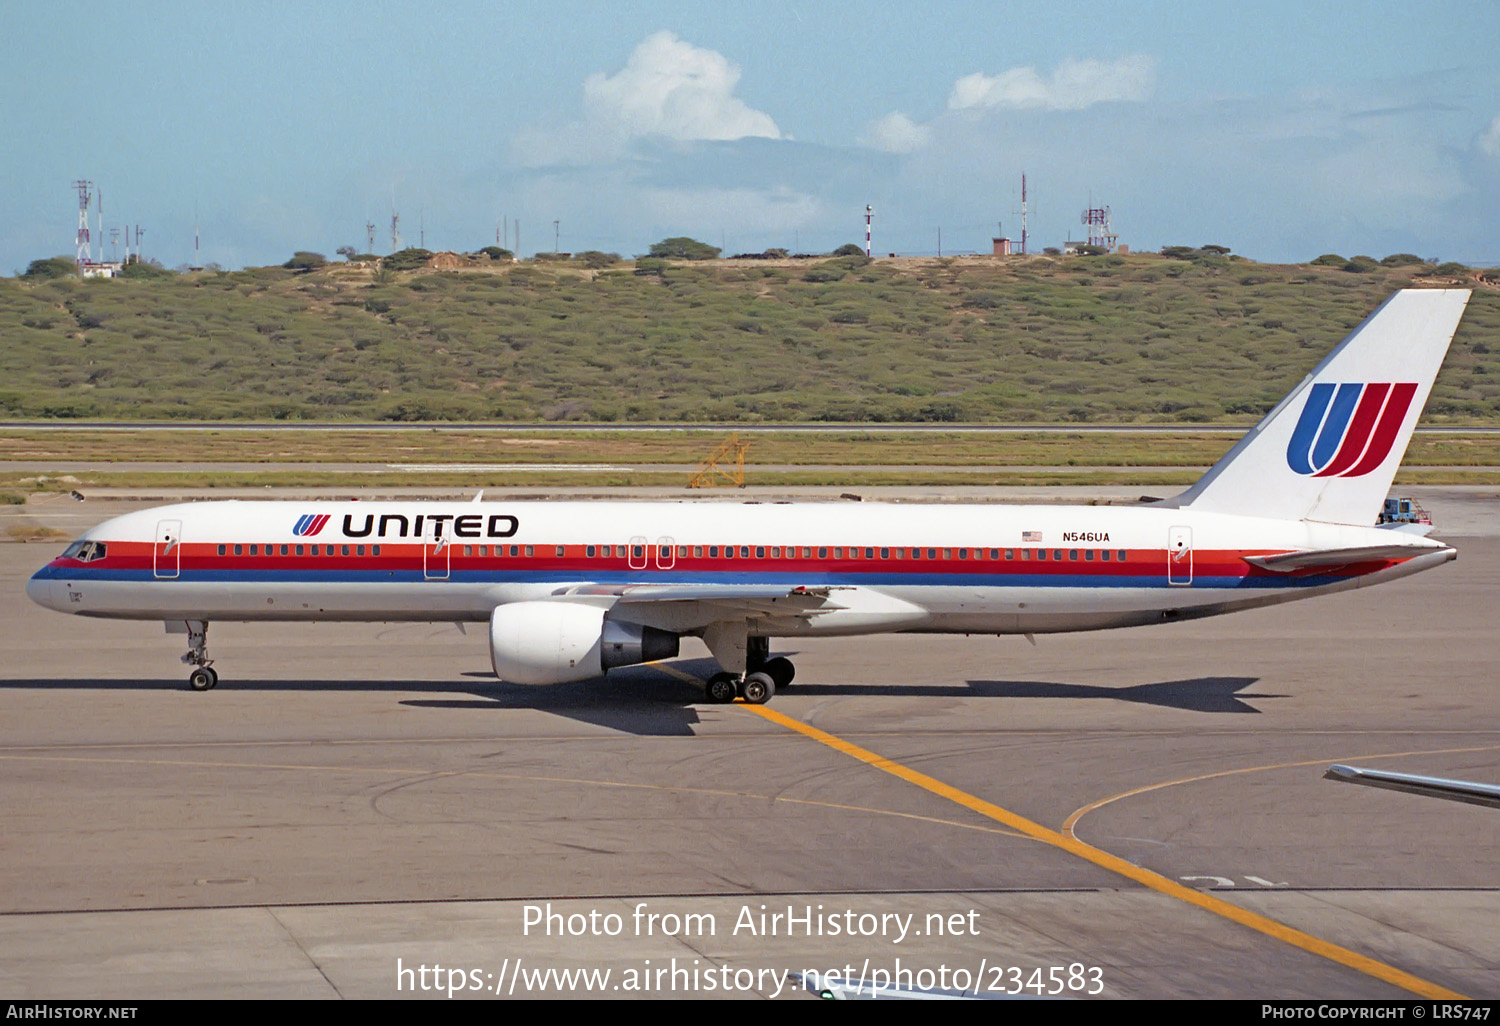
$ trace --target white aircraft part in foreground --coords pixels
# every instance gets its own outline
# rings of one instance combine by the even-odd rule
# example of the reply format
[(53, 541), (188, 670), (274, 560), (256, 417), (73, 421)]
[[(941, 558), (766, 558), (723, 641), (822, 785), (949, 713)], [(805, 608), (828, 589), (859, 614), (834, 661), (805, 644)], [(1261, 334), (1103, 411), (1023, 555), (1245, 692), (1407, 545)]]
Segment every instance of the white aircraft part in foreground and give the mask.
[(1142, 507), (961, 505), (473, 502), (205, 502), (168, 506), (116, 517), (86, 532), (28, 582), (29, 597), (54, 610), (84, 616), (163, 621), (189, 638), (190, 686), (205, 691), (218, 681), (205, 647), (207, 626), (213, 620), (488, 621), (492, 665), (500, 680), (550, 685), (593, 678), (613, 667), (676, 656), (680, 636), (700, 636), (722, 668), (706, 685), (709, 700), (764, 702), (793, 679), (791, 662), (769, 656), (769, 639), (896, 632), (1027, 634), (1124, 627), (1203, 617), (1335, 592), (1401, 578), (1452, 560), (1456, 550), (1422, 536), (1425, 528), (1373, 526), (1468, 299), (1467, 290), (1404, 290), (1384, 302), (1195, 485), (1173, 500)]

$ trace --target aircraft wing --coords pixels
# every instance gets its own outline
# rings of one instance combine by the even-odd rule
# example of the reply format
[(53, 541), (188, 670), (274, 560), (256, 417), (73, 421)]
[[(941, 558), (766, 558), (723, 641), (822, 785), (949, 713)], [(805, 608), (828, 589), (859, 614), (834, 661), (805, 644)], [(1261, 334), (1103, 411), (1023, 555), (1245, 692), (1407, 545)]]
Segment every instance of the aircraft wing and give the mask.
[(1500, 808), (1500, 786), (1468, 781), (1385, 771), (1342, 765), (1332, 765), (1324, 774), (1324, 778), (1480, 805)]
[(747, 584), (648, 584), (584, 585), (569, 589), (559, 597), (576, 596), (599, 596), (615, 598), (615, 606), (648, 603), (705, 603), (729, 609), (749, 616), (784, 615), (805, 617), (842, 608), (832, 597), (833, 587)]
[(1273, 572), (1288, 573), (1300, 570), (1385, 560), (1403, 559), (1440, 550), (1394, 544), (1318, 550), (1309, 550), (1273, 555), (1243, 557), (1245, 561)]

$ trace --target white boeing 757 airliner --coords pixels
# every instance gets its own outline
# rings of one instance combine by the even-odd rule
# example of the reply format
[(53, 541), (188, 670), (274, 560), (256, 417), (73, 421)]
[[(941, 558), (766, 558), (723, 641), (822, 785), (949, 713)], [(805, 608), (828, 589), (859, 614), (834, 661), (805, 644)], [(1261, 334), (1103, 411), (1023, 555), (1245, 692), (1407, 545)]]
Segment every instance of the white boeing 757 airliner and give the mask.
[(1457, 554), (1415, 525), (1373, 526), (1469, 297), (1467, 290), (1403, 290), (1378, 308), (1197, 483), (1175, 499), (1142, 507), (958, 506), (674, 503), (202, 502), (120, 515), (88, 531), (30, 580), (27, 594), (50, 609), (82, 616), (158, 620), (189, 638), (190, 687), (212, 689), (218, 678), (206, 653), (206, 628), (212, 620), (488, 621), (492, 665), (500, 680), (553, 685), (596, 677), (610, 668), (675, 656), (681, 636), (701, 637), (723, 670), (706, 683), (708, 700), (764, 702), (794, 677), (789, 660), (769, 657), (768, 639), (894, 632), (1024, 634), (1103, 629), (1202, 617), (1336, 592), (1404, 577), (1449, 561)]

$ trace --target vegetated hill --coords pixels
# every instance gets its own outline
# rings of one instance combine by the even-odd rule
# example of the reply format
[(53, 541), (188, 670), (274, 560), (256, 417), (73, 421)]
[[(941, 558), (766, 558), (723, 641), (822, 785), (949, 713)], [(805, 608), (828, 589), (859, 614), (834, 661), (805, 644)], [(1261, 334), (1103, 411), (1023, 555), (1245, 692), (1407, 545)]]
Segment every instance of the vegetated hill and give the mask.
[[(369, 266), (335, 265), (305, 273), (270, 267), (148, 281), (58, 279), (36, 283), (0, 278), (0, 417), (376, 420), (808, 421), (1205, 422), (1253, 419), (1279, 400), (1326, 352), (1394, 290), (1433, 272), (1427, 267), (1269, 266), (1219, 255), (1183, 261), (1144, 254), (1065, 258), (864, 261), (862, 257), (796, 262), (662, 264), (581, 273), (572, 267), (523, 264), (500, 271), (379, 272)], [(1500, 419), (1500, 289), (1477, 289), (1438, 384), (1427, 420), (1473, 423)]]

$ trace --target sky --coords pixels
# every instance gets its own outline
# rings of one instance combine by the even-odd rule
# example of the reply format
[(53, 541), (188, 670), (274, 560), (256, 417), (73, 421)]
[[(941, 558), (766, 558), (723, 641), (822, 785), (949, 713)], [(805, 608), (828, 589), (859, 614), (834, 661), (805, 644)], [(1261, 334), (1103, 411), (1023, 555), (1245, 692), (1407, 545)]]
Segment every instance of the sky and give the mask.
[(1137, 250), (1215, 243), (1264, 262), (1404, 252), (1485, 266), (1500, 264), (1500, 7), (1492, 2), (1193, 3), (907, 2), (487, 2), (212, 2), (116, 4), (6, 0), (0, 34), (0, 276), (22, 272), (32, 259), (75, 252), (78, 178), (92, 180), (102, 199), (103, 235), (93, 214), (96, 259), (124, 254), (109, 229), (141, 227), (144, 253), (171, 268), (193, 262), (196, 226), (203, 260), (231, 268), (280, 263), (300, 249), (332, 254), (345, 245), (391, 251), (391, 216), (399, 215), (402, 244), (468, 252), (500, 240), (528, 256), (540, 250), (643, 253), (660, 238), (687, 235), (737, 254), (775, 247), (813, 253), (864, 240), (865, 205), (873, 207), (874, 251), (914, 255), (988, 252), (995, 234), (1020, 235), (1020, 176), (1026, 174), (1032, 250), (1083, 237), (1082, 209), (1108, 205), (1119, 240)]

